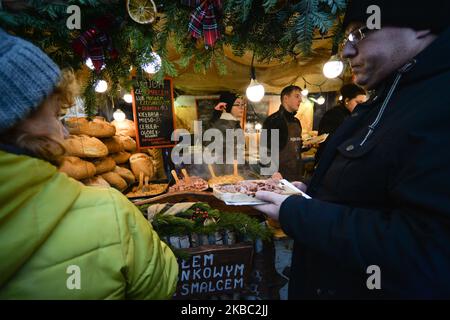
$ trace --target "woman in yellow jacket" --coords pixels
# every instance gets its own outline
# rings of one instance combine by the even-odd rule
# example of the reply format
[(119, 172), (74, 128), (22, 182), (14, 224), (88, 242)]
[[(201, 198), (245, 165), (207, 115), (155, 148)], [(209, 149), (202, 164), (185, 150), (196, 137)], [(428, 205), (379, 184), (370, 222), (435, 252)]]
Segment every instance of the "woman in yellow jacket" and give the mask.
[(64, 152), (61, 142), (63, 138), (63, 128), (58, 118), (61, 108), (71, 106), (76, 85), (73, 72), (60, 70), (48, 56), (28, 41), (9, 35), (0, 28), (0, 293), (0, 299), (169, 299), (175, 291), (178, 273), (178, 264), (171, 250), (163, 243), (139, 210), (120, 193), (112, 188), (87, 187), (63, 174), (58, 172), (54, 164)]

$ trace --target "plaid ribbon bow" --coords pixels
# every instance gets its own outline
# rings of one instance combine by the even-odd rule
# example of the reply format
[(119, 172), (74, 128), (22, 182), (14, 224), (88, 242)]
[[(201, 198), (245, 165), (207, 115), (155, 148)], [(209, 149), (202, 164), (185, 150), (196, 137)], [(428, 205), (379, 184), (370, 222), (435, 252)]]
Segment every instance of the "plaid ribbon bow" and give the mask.
[(182, 0), (182, 3), (188, 6), (195, 8), (191, 15), (188, 29), (190, 33), (193, 37), (197, 39), (203, 36), (204, 40), (206, 46), (214, 46), (215, 42), (220, 38), (220, 33), (216, 18), (220, 15), (220, 11), (222, 7), (222, 0)]
[(72, 46), (76, 54), (80, 56), (84, 59), (91, 58), (94, 67), (97, 73), (100, 71), (105, 63), (105, 49), (109, 52), (112, 59), (115, 59), (117, 56), (117, 51), (113, 48), (111, 38), (103, 31), (110, 23), (105, 23), (106, 18), (105, 21), (99, 21), (96, 26), (91, 28), (84, 32), (77, 38), (73, 42)]

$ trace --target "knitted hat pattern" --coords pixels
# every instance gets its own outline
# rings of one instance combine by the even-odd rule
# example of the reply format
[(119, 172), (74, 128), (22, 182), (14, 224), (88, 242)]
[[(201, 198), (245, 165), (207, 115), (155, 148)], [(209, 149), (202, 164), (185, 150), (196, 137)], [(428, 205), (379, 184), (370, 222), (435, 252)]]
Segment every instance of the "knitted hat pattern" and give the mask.
[(58, 66), (40, 49), (31, 43), (20, 38), (10, 35), (0, 28), (0, 132), (12, 127), (21, 120), (27, 117), (31, 111), (36, 110), (41, 103), (52, 93), (55, 86), (59, 80), (61, 72)]

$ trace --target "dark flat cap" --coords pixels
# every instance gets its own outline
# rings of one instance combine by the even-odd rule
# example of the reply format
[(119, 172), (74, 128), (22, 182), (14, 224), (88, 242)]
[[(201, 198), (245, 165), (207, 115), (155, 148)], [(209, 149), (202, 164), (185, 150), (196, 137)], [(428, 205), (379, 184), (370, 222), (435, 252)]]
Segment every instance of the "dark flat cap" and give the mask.
[(381, 27), (385, 26), (389, 26), (409, 27), (416, 30), (425, 30), (430, 29), (437, 34), (449, 27), (450, 23), (450, 0), (429, 0), (420, 2), (408, 0), (350, 0), (346, 12), (343, 24), (345, 29), (351, 22), (361, 22), (365, 24), (367, 20), (373, 13), (371, 10), (368, 14), (366, 9), (373, 4), (379, 6), (381, 15)]

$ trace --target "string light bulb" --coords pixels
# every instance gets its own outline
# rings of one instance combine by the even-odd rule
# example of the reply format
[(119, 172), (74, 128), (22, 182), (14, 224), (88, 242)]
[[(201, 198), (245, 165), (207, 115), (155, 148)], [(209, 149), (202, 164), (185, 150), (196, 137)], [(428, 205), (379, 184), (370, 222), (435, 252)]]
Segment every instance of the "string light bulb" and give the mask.
[(153, 74), (159, 71), (161, 67), (162, 62), (161, 58), (156, 52), (152, 52), (150, 55), (152, 58), (152, 62), (146, 63), (141, 66), (144, 71), (150, 74)]
[(95, 84), (95, 91), (99, 93), (104, 93), (108, 88), (108, 83), (104, 80), (98, 80)]
[(126, 119), (126, 115), (121, 109), (117, 109), (113, 114), (113, 118), (117, 121), (122, 121)]
[(246, 90), (246, 95), (248, 99), (252, 102), (260, 102), (263, 98), (265, 94), (265, 90), (263, 85), (259, 83), (256, 79), (256, 74), (255, 69), (253, 64), (254, 62), (254, 52), (253, 55), (251, 63), (251, 80), (249, 85)]
[(265, 92), (264, 86), (259, 83), (258, 83), (256, 79), (251, 79), (251, 81), (249, 85), (246, 90), (246, 95), (249, 100), (253, 102), (257, 102), (261, 101), (264, 96)]
[(324, 64), (323, 69), (323, 73), (326, 78), (333, 79), (338, 77), (342, 72), (344, 68), (344, 65), (337, 55), (334, 55)]
[(308, 97), (309, 91), (306, 86), (306, 83), (304, 87), (304, 88), (301, 92), (302, 95), (306, 97), (307, 95)]
[(132, 95), (128, 93), (127, 93), (125, 94), (124, 94), (123, 98), (126, 103), (132, 103)]
[(317, 102), (319, 105), (323, 105), (325, 102), (325, 98), (321, 95), (317, 100)]

